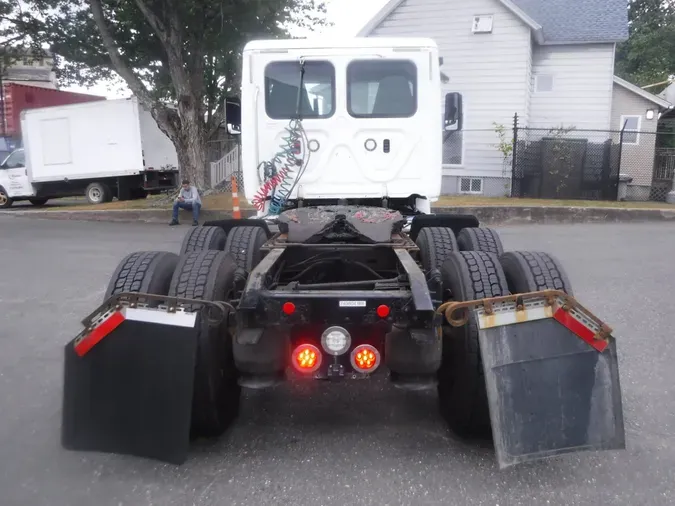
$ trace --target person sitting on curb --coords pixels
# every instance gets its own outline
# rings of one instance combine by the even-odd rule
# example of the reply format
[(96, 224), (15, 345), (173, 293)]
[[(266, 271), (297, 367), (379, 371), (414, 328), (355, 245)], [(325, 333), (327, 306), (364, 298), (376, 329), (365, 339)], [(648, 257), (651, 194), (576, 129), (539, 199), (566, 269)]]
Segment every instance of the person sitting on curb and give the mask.
[(170, 223), (171, 226), (175, 225), (179, 225), (178, 215), (179, 209), (191, 210), (193, 215), (193, 226), (197, 226), (200, 212), (202, 204), (198, 190), (193, 184), (192, 186), (187, 178), (182, 181), (182, 187), (179, 194), (174, 203), (172, 220)]

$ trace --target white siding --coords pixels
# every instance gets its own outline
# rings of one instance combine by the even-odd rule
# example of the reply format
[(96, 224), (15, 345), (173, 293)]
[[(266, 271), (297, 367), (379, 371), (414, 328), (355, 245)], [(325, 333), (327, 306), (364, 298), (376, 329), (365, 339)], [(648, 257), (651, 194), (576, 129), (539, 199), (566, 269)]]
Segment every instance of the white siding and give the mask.
[[(523, 22), (496, 0), (406, 0), (372, 32), (370, 36), (421, 36), (433, 38), (439, 46), (440, 55), (445, 59), (442, 70), (450, 78), (450, 82), (443, 85), (443, 94), (450, 92), (462, 92), (464, 103), (464, 153), (462, 166), (445, 166), (444, 174), (448, 176), (477, 175), (488, 177), (501, 177), (503, 169), (503, 157), (496, 147), (498, 141), (493, 122), (510, 127), (516, 112), (526, 121), (528, 110), (528, 85), (530, 70), (531, 41), (530, 30)], [(471, 28), (474, 15), (494, 15), (493, 33), (489, 34), (473, 34)]]
[(549, 92), (538, 92), (533, 84), (533, 93), (530, 105), (530, 117), (529, 126), (537, 128), (572, 127), (579, 129), (609, 129), (612, 104), (612, 94), (614, 59), (614, 44), (596, 44), (594, 45), (540, 46), (535, 47), (533, 57), (533, 83), (537, 75), (551, 75), (553, 79), (553, 90)]

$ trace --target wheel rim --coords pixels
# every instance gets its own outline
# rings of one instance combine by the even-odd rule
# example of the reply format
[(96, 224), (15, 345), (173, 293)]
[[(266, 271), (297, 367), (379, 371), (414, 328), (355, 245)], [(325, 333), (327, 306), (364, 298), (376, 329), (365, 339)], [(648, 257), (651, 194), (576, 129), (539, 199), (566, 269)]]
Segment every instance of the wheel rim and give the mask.
[(98, 188), (91, 188), (89, 192), (90, 198), (92, 201), (96, 201), (97, 202), (101, 200), (102, 194), (100, 189)]
[(0, 206), (6, 205), (8, 200), (8, 198), (6, 194), (4, 192), (0, 191)]

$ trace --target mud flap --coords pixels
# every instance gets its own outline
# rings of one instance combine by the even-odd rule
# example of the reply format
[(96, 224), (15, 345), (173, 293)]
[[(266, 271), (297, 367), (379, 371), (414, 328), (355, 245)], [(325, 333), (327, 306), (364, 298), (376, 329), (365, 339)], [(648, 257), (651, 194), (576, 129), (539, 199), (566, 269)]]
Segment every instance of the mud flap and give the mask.
[(170, 315), (165, 312), (137, 309), (133, 315), (131, 309), (108, 316), (108, 329), (105, 321), (98, 327), (105, 330), (104, 338), (95, 336), (95, 331), (88, 336), (92, 341), (82, 349), (82, 340), (73, 340), (65, 346), (65, 368), (62, 422), (62, 444), (66, 449), (124, 454), (154, 459), (174, 464), (181, 464), (186, 460), (189, 447), (191, 412), (199, 319), (188, 313)]
[(626, 449), (621, 396), (615, 339), (610, 336), (599, 351), (574, 332), (553, 317), (493, 327), (480, 323), (479, 335), (495, 449), (500, 469), (521, 463), (575, 452)]

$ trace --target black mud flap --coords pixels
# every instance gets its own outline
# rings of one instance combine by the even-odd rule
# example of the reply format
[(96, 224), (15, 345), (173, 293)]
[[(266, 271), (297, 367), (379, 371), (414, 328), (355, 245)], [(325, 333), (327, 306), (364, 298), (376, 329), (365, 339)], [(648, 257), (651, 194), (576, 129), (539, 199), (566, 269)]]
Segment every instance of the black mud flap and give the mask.
[(625, 449), (625, 439), (616, 347), (616, 341), (610, 336), (606, 347), (601, 353), (553, 318), (479, 329), (479, 338), (485, 375), (495, 451), (500, 469), (517, 464), (574, 452)]
[(181, 326), (126, 319), (80, 357), (76, 351), (74, 339), (65, 348), (65, 375), (62, 420), (62, 445), (69, 450), (107, 452), (148, 458), (181, 465), (187, 458), (188, 453), (199, 318), (194, 318), (190, 327), (184, 320)]

